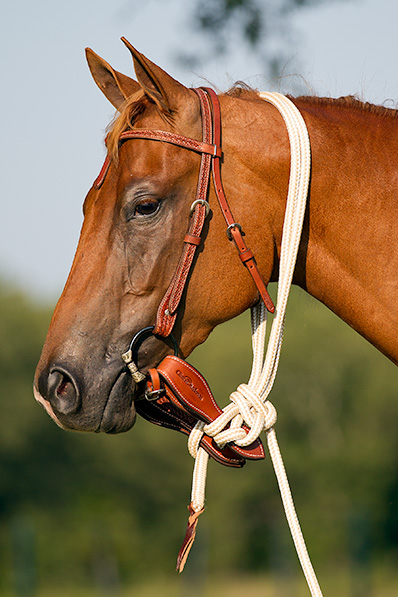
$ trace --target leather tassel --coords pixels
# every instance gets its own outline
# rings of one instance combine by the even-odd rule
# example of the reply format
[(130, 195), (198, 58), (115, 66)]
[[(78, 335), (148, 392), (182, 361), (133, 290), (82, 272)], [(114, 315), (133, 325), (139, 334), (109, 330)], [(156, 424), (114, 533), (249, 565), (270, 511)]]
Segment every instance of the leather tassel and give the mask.
[(198, 517), (204, 512), (204, 508), (197, 512), (193, 508), (192, 501), (188, 507), (190, 515), (189, 516), (186, 534), (181, 548), (178, 555), (177, 561), (177, 565), (176, 569), (180, 574), (183, 570), (186, 562), (190, 551), (195, 539), (196, 533), (196, 529), (198, 521)]

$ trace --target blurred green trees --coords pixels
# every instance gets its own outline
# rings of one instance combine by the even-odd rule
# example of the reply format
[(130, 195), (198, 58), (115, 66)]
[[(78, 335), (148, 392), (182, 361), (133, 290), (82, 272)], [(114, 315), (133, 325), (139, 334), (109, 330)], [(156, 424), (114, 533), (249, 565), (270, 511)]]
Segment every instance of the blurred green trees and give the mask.
[[(184, 436), (152, 426), (140, 419), (132, 431), (119, 437), (69, 433), (60, 430), (34, 401), (31, 388), (34, 371), (52, 312), (21, 293), (3, 287), (0, 293), (1, 314), (0, 327), (1, 414), (0, 423), (0, 595), (42, 595), (46, 586), (99, 587), (103, 594), (119, 595), (126, 584), (137, 583), (148, 576), (161, 578), (174, 575), (175, 558), (185, 531), (193, 462), (187, 452)], [(363, 584), (376, 564), (392, 562), (398, 557), (398, 436), (396, 429), (398, 419), (397, 368), (323, 307), (299, 291), (295, 291), (289, 307), (281, 363), (271, 400), (276, 406), (279, 416), (276, 428), (302, 526), (317, 570), (347, 569), (348, 576), (361, 578)], [(286, 525), (269, 457), (264, 463), (248, 463), (243, 470), (229, 470), (211, 461), (209, 469), (206, 512), (200, 520), (197, 541), (185, 574), (231, 572), (242, 574), (271, 570), (273, 574), (286, 577), (300, 573)], [(249, 318), (246, 314), (216, 330), (190, 359), (207, 378), (220, 405), (225, 406), (230, 391), (249, 377), (251, 355)]]
[[(326, 0), (281, 0), (277, 2), (273, 0), (193, 0), (190, 4), (187, 22), (193, 36), (197, 38), (201, 48), (199, 57), (196, 46), (183, 48), (179, 55), (179, 60), (191, 68), (196, 67), (205, 57), (211, 61), (214, 57), (224, 53), (231, 53), (238, 48), (240, 52), (247, 51), (252, 55), (257, 57), (265, 72), (273, 78), (281, 76), (292, 57), (291, 52), (292, 41), (296, 36), (292, 17), (300, 10), (326, 3)], [(329, 4), (334, 0), (327, 0)]]

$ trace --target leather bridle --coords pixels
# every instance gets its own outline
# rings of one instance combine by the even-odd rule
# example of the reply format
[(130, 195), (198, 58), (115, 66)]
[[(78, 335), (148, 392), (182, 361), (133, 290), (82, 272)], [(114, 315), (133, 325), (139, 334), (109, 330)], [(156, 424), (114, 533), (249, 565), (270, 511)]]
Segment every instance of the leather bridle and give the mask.
[[(205, 219), (209, 212), (209, 205), (207, 199), (211, 170), (213, 175), (213, 182), (218, 202), (227, 225), (227, 233), (228, 239), (233, 241), (238, 251), (239, 257), (250, 273), (269, 312), (274, 313), (274, 306), (257, 266), (253, 252), (246, 245), (241, 225), (235, 221), (224, 192), (221, 176), (221, 163), (223, 154), (221, 147), (221, 117), (219, 100), (216, 93), (210, 88), (192, 89), (197, 94), (200, 101), (202, 120), (202, 141), (197, 140), (170, 132), (150, 129), (133, 129), (123, 132), (120, 136), (120, 143), (132, 139), (144, 139), (169, 143), (198, 153), (202, 155), (195, 201), (192, 203), (189, 227), (184, 239), (184, 245), (179, 263), (169, 286), (158, 308), (154, 334), (166, 337), (171, 333), (177, 316), (177, 309), (184, 291), (190, 269), (197, 249), (201, 242), (201, 235)], [(108, 157), (94, 185), (97, 190), (102, 185), (110, 162)]]
[[(179, 305), (184, 292), (196, 252), (201, 243), (203, 227), (210, 208), (208, 201), (208, 192), (211, 172), (218, 202), (226, 223), (228, 239), (234, 242), (241, 260), (248, 270), (268, 311), (273, 313), (275, 309), (259, 270), (253, 253), (246, 244), (242, 227), (234, 218), (224, 192), (221, 176), (221, 165), (223, 154), (221, 147), (221, 117), (219, 100), (216, 93), (210, 88), (193, 89), (199, 98), (202, 118), (202, 141), (197, 140), (167, 131), (147, 129), (130, 129), (120, 134), (120, 143), (133, 139), (143, 139), (173, 144), (201, 154), (201, 161), (195, 201), (191, 205), (190, 220), (179, 262), (166, 292), (158, 307), (155, 325), (138, 332), (123, 357), (136, 383), (147, 380), (146, 400), (136, 401), (137, 412), (151, 422), (189, 434), (198, 419), (209, 423), (221, 413), (206, 382), (199, 372), (176, 355), (164, 359), (156, 369), (150, 369), (146, 376), (139, 371), (136, 362), (136, 352), (141, 341), (150, 334), (165, 337), (170, 336), (175, 322)], [(204, 449), (218, 461), (229, 466), (242, 467), (246, 458), (256, 459), (265, 457), (260, 439), (244, 449), (233, 445), (220, 448), (212, 439), (204, 436), (202, 442)], [(110, 163), (108, 156), (93, 186), (98, 190), (104, 182)]]

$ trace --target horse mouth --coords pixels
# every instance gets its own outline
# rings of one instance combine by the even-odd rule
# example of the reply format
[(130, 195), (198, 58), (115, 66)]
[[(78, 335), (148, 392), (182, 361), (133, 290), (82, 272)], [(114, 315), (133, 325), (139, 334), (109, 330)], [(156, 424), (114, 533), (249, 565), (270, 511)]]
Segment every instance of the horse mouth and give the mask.
[(132, 428), (136, 420), (136, 410), (134, 404), (134, 398), (136, 390), (135, 385), (129, 373), (123, 371), (117, 378), (111, 389), (103, 411), (100, 423), (96, 432), (104, 432), (108, 434), (116, 434), (128, 431)]
[(36, 399), (44, 408), (57, 425), (65, 430), (70, 430), (92, 432), (102, 432), (110, 434), (124, 433), (132, 428), (136, 419), (135, 403), (137, 388), (129, 373), (123, 370), (117, 376), (110, 389), (104, 405), (97, 414), (92, 397), (88, 396), (83, 400), (79, 408), (74, 412), (67, 414), (60, 412), (57, 408), (57, 404), (52, 404), (46, 395), (40, 392), (38, 383), (34, 383), (34, 394)]

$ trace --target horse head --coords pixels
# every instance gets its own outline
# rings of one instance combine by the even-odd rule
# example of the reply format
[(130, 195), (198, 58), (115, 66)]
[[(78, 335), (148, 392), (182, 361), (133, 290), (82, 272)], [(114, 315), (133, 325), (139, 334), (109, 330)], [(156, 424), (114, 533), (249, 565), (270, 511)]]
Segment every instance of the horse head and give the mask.
[[(118, 72), (91, 50), (87, 50), (88, 63), (95, 82), (119, 113), (110, 127), (107, 139), (107, 164), (84, 201), (84, 219), (79, 242), (67, 282), (55, 310), (35, 376), (35, 396), (53, 418), (62, 428), (113, 433), (129, 430), (135, 422), (135, 401), (142, 392), (141, 385), (133, 381), (121, 357), (138, 331), (155, 323), (157, 311), (178, 265), (195, 195), (202, 155), (174, 144), (125, 137), (127, 132), (142, 129), (178, 134), (190, 139), (202, 140), (202, 117), (198, 94), (183, 86), (137, 51), (124, 39), (133, 59), (137, 81)], [(216, 325), (241, 313), (258, 299), (256, 287), (249, 283), (225, 233), (225, 225), (212, 184), (207, 196), (212, 209), (204, 224), (202, 236), (177, 313), (173, 333), (184, 358), (199, 344), (203, 342)], [(237, 158), (236, 115), (232, 109), (226, 123), (223, 142), (230, 150), (223, 166), (224, 180), (232, 197), (239, 197), (244, 184), (246, 193), (251, 193), (257, 177), (251, 182), (246, 173), (251, 169)], [(150, 334), (140, 346), (137, 367), (144, 372), (158, 364), (173, 348), (171, 340)], [(266, 282), (271, 278), (274, 248), (271, 233), (267, 242), (255, 231), (252, 240), (263, 247), (259, 257)], [(243, 205), (239, 216), (248, 222), (253, 215), (250, 205)], [(232, 100), (225, 95), (224, 104)]]

